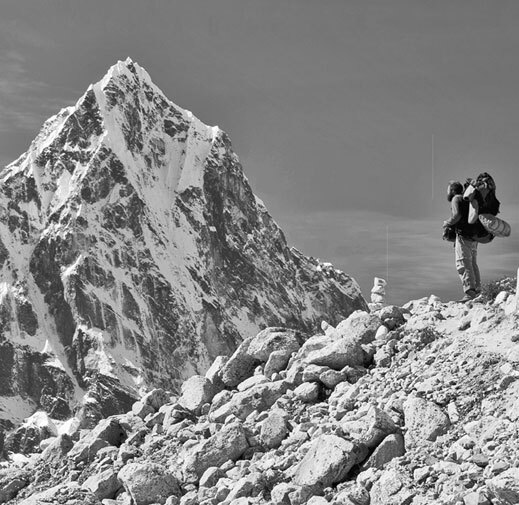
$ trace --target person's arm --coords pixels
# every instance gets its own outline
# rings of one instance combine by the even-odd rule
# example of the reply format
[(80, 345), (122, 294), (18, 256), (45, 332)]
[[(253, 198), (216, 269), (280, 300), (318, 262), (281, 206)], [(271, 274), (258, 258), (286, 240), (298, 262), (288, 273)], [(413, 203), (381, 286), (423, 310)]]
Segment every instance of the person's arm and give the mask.
[(462, 216), (461, 211), (460, 205), (462, 198), (460, 195), (456, 195), (451, 202), (451, 216), (448, 220), (444, 221), (444, 226), (452, 226), (459, 222)]

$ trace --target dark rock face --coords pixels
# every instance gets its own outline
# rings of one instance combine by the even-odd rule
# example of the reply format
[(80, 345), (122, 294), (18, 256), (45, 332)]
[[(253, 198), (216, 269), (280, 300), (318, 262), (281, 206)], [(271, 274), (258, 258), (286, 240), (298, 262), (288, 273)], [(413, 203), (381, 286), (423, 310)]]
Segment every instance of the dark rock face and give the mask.
[[(74, 107), (66, 108), (47, 121), (27, 152), (0, 173), (0, 397), (12, 398), (18, 396), (60, 418), (68, 417), (76, 391), (87, 390), (89, 400), (81, 408), (85, 423), (128, 409), (142, 385), (173, 389), (187, 376), (205, 371), (216, 355), (231, 354), (241, 341), (268, 326), (292, 327), (304, 332), (313, 332), (324, 318), (334, 325), (357, 309), (367, 309), (357, 284), (347, 275), (289, 248), (282, 232), (259, 199), (255, 197), (227, 135), (216, 127), (208, 127), (166, 98), (141, 67), (129, 60), (116, 64), (100, 82), (90, 87)], [(0, 412), (0, 421), (9, 417), (7, 412)]]

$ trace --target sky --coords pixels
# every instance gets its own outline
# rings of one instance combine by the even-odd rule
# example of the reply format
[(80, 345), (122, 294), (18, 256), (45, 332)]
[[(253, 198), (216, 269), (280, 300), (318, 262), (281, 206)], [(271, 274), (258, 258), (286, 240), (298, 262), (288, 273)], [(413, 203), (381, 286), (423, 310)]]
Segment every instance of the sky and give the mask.
[(255, 0), (59, 0), (2, 0), (0, 7), (0, 165), (6, 165), (25, 151), (45, 119), (78, 100), (90, 83), (98, 81), (112, 64), (129, 56), (147, 70), (156, 84), (178, 105), (190, 110), (206, 124), (219, 126), (229, 134), (255, 193), (263, 200), (292, 245), (309, 255), (328, 261), (357, 279), (367, 299), (375, 276), (388, 277), (388, 302), (398, 304), (435, 293), (445, 301), (463, 296), (455, 269), (453, 246), (441, 240), (441, 224), (450, 215), (445, 188), (450, 179), (464, 180), (486, 170), (495, 177), (503, 217), (512, 225), (512, 236), (479, 247), (479, 262), (484, 283), (505, 275), (515, 275), (519, 263), (519, 96), (519, 3), (515, 0)]

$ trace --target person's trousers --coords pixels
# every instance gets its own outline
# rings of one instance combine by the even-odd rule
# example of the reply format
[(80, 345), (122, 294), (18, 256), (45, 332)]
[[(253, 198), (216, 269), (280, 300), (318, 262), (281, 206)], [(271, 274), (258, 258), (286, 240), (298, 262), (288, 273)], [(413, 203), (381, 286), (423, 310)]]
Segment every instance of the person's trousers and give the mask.
[(455, 252), (456, 268), (462, 283), (463, 289), (465, 293), (470, 290), (474, 290), (478, 292), (481, 290), (481, 282), (479, 269), (477, 263), (477, 248), (478, 242), (457, 235), (455, 243)]

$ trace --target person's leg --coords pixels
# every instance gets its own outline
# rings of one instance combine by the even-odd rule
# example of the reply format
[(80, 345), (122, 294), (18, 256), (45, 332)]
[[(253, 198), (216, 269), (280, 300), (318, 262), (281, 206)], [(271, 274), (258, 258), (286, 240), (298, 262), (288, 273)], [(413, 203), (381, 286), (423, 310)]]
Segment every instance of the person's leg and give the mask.
[(479, 268), (477, 262), (477, 248), (478, 244), (475, 240), (473, 243), (472, 250), (472, 263), (474, 274), (475, 289), (477, 293), (481, 293), (481, 280)]
[(457, 235), (455, 245), (456, 268), (460, 278), (465, 293), (471, 290), (475, 290), (475, 278), (472, 260), (471, 241)]

